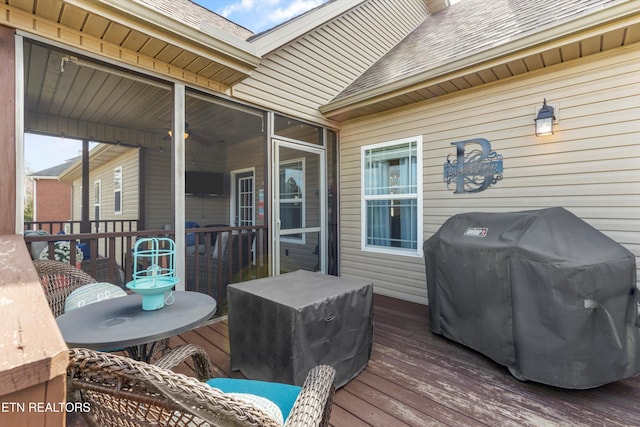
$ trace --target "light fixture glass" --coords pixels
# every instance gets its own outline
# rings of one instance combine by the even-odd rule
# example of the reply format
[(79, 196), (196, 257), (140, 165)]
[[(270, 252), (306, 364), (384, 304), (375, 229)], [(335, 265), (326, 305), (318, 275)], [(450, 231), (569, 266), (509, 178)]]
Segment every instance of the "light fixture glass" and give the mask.
[(543, 106), (538, 112), (538, 114), (534, 121), (535, 121), (535, 132), (536, 136), (542, 136), (554, 134), (554, 129), (553, 129), (555, 117), (554, 112), (554, 108), (546, 104), (546, 97), (543, 102)]
[[(184, 139), (186, 140), (190, 135), (189, 127), (189, 123), (185, 123)], [(172, 137), (173, 133), (171, 128), (167, 132), (168, 136), (171, 137)]]

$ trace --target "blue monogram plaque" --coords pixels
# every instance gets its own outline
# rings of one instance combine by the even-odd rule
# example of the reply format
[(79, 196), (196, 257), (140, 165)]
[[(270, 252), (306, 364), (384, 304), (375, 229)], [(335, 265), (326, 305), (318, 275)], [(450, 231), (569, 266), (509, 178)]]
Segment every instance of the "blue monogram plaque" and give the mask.
[[(503, 163), (502, 156), (491, 150), (491, 146), (489, 141), (483, 138), (450, 143), (456, 146), (456, 160), (452, 162), (448, 156), (447, 161), (444, 165), (444, 180), (447, 184), (449, 190), (451, 183), (455, 181), (456, 187), (454, 193), (474, 193), (483, 191), (503, 178)], [(473, 143), (476, 147), (467, 151), (467, 146)]]

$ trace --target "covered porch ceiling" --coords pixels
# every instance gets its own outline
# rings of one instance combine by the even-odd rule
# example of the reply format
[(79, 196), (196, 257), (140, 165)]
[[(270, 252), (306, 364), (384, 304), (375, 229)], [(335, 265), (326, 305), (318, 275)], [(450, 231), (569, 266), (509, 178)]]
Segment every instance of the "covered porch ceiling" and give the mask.
[(187, 90), (185, 123), (188, 127), (189, 141), (205, 145), (224, 143), (229, 144), (263, 136), (263, 112), (225, 101), (224, 97), (232, 86), (250, 75), (260, 62), (251, 45), (244, 40), (253, 33), (187, 0), (54, 0), (50, 1), (26, 0), (7, 0), (0, 8), (8, 25), (17, 29), (24, 41), (25, 132), (110, 143), (131, 147), (169, 148), (172, 142), (167, 132), (172, 126), (174, 102), (172, 92), (173, 82), (181, 83), (204, 91)]
[[(90, 140), (96, 142), (117, 144), (127, 147), (147, 147), (167, 150), (171, 143), (168, 132), (172, 125), (173, 109), (173, 99), (171, 85), (167, 82), (140, 75), (128, 70), (77, 56), (50, 46), (26, 40), (25, 45), (25, 132)], [(188, 91), (185, 106), (189, 140), (206, 146), (220, 143), (231, 144), (261, 136), (264, 129), (262, 112), (193, 91)]]

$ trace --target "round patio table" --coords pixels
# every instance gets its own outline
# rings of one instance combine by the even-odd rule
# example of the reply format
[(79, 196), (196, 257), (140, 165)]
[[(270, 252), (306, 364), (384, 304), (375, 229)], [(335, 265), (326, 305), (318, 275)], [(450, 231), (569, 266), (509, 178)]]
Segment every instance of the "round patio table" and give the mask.
[(56, 318), (57, 323), (65, 341), (69, 347), (82, 347), (96, 350), (111, 351), (124, 348), (132, 358), (148, 362), (158, 341), (192, 329), (200, 325), (215, 314), (217, 307), (216, 300), (209, 295), (197, 292), (173, 291), (174, 302), (158, 310), (148, 311), (142, 310), (142, 297), (137, 294), (102, 301), (70, 311)]

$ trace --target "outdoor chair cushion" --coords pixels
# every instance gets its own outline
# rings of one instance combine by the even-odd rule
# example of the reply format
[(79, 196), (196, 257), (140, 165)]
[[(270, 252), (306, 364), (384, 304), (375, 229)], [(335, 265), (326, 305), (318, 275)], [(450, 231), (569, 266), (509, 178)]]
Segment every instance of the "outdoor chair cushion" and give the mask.
[(196, 251), (195, 243), (191, 245), (187, 246), (186, 251), (187, 254), (195, 254), (196, 252), (201, 255), (206, 253), (206, 245), (204, 244), (199, 244), (197, 249)]
[[(44, 242), (31, 242), (31, 256), (32, 260), (38, 260), (40, 255), (44, 249), (48, 246), (47, 242), (43, 241)], [(28, 230), (24, 232), (24, 236), (35, 235), (50, 235), (50, 233), (44, 230)]]
[[(222, 253), (225, 253), (229, 236), (229, 233), (221, 233), (220, 238), (219, 238), (222, 250)], [(212, 252), (212, 257), (213, 259), (217, 259), (218, 255), (218, 239), (216, 236), (216, 240), (211, 241), (215, 246), (214, 245), (214, 250)]]
[[(201, 255), (206, 254), (206, 248), (207, 246), (205, 242), (206, 236), (204, 233), (200, 233), (199, 244), (197, 250), (195, 245), (196, 239), (196, 233), (188, 233), (186, 241), (187, 243), (186, 254), (195, 254), (196, 252)], [(217, 242), (218, 236), (217, 238), (218, 232), (210, 232), (211, 238), (211, 246), (213, 247), (212, 256), (213, 258), (217, 258), (218, 249)], [(226, 246), (229, 234), (228, 232), (223, 232), (220, 239), (222, 243), (223, 253)], [(197, 225), (193, 225), (188, 228), (199, 228)], [(216, 225), (210, 225), (213, 226), (218, 226)], [(195, 224), (197, 223), (190, 223)]]
[[(281, 411), (283, 420), (287, 419), (296, 399), (301, 391), (301, 387), (287, 384), (254, 380), (220, 377), (208, 380), (207, 384), (227, 394), (232, 394), (255, 395), (266, 399), (274, 403)], [(244, 400), (248, 397), (234, 396)]]
[(85, 285), (75, 290), (66, 298), (65, 305), (65, 312), (69, 311), (91, 304), (101, 301), (119, 297), (126, 296), (127, 294), (123, 289), (116, 285), (104, 282), (98, 282)]
[[(186, 236), (186, 244), (187, 246), (191, 246), (195, 245), (195, 233), (187, 233)], [(198, 228), (200, 227), (198, 223), (196, 222), (191, 221), (187, 221), (185, 224), (185, 229), (189, 229)]]
[[(221, 228), (227, 228), (230, 226), (227, 224), (218, 223), (216, 224), (208, 224), (203, 227), (206, 228), (210, 228), (214, 227)], [(211, 233), (210, 231), (211, 240), (211, 244), (214, 245), (216, 241), (218, 233), (218, 231), (212, 231)], [(227, 233), (222, 233), (225, 234)]]

